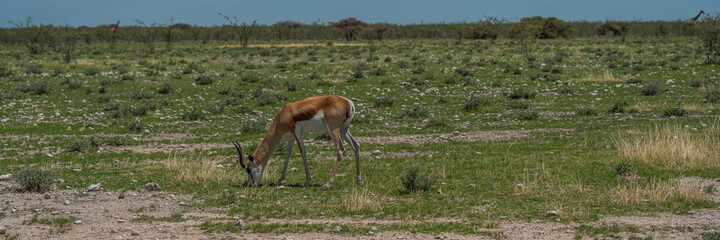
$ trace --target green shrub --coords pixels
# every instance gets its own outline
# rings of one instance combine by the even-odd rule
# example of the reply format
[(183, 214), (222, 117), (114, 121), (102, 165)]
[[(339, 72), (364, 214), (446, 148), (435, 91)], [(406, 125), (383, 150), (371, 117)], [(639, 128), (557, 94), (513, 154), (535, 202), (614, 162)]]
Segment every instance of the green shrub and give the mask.
[(674, 116), (678, 117), (685, 116), (689, 113), (684, 109), (681, 107), (671, 107), (669, 108), (664, 109), (663, 114), (663, 115), (667, 117)]
[(529, 104), (527, 102), (523, 101), (509, 101), (507, 105), (510, 109), (527, 109), (529, 108)]
[(615, 102), (613, 106), (610, 108), (609, 112), (612, 113), (621, 113), (625, 112), (625, 108), (630, 105), (629, 104), (628, 102), (623, 100), (624, 101), (619, 101)]
[(423, 176), (419, 175), (419, 166), (413, 166), (406, 169), (400, 177), (402, 186), (403, 186), (406, 193), (409, 193), (421, 191), (427, 191), (435, 184), (435, 180), (427, 176)]
[(577, 110), (576, 110), (575, 114), (579, 116), (594, 116), (598, 114), (598, 112), (596, 109), (592, 108), (591, 108), (583, 107), (585, 108), (581, 108)]
[(100, 73), (100, 70), (97, 68), (93, 66), (91, 66), (87, 68), (83, 71), (83, 74), (86, 76), (94, 76)]
[(514, 114), (516, 119), (521, 120), (531, 120), (539, 118), (539, 113), (538, 113), (534, 111), (520, 111), (522, 112), (517, 112)]
[(411, 108), (404, 111), (400, 113), (398, 117), (401, 118), (412, 118), (423, 117), (428, 115), (428, 113), (427, 109), (419, 106), (415, 106)]
[(704, 96), (704, 101), (708, 103), (720, 103), (720, 90), (716, 89), (712, 89), (714, 90), (707, 91)]
[(432, 118), (428, 119), (427, 124), (426, 122), (426, 127), (437, 127), (446, 126), (447, 124), (447, 119), (443, 117), (435, 117), (437, 118)]
[(49, 84), (45, 81), (34, 81), (36, 82), (31, 82), (26, 84), (18, 85), (17, 89), (22, 92), (29, 93), (37, 95), (41, 95), (50, 93), (52, 89)]
[(29, 64), (25, 66), (25, 73), (28, 74), (40, 74), (42, 73), (41, 70), (43, 66), (38, 64)]
[(514, 88), (510, 93), (508, 97), (511, 99), (530, 99), (535, 97), (537, 93), (533, 91), (525, 89), (521, 87), (517, 88)]
[(175, 92), (175, 88), (169, 83), (165, 83), (162, 87), (157, 90), (158, 93), (161, 94), (171, 94)]
[(470, 95), (465, 101), (463, 109), (466, 111), (473, 111), (478, 110), (480, 106), (486, 105), (490, 102), (487, 99), (473, 95)]
[(15, 182), (19, 185), (21, 190), (30, 192), (31, 191), (42, 192), (51, 188), (54, 178), (52, 173), (48, 171), (37, 168), (26, 168), (13, 175)]
[(90, 141), (84, 138), (78, 138), (73, 140), (69, 143), (66, 146), (67, 151), (74, 152), (85, 152), (89, 147), (90, 149)]
[(243, 123), (240, 128), (240, 132), (243, 134), (250, 133), (261, 133), (265, 131), (265, 122), (261, 121), (257, 121), (250, 120), (243, 122)]
[(389, 107), (393, 106), (396, 100), (394, 98), (388, 97), (378, 97), (374, 99), (375, 108), (376, 107)]
[(285, 86), (287, 91), (296, 91), (297, 89), (298, 81), (296, 80), (289, 80), (285, 82)]
[(146, 126), (147, 125), (138, 118), (134, 118), (133, 120), (127, 121), (124, 125), (125, 128), (129, 130), (138, 132), (144, 130)]
[(651, 81), (642, 87), (641, 91), (641, 95), (646, 96), (653, 96), (658, 94), (662, 89), (662, 85), (658, 82), (655, 81)]
[(631, 173), (634, 167), (631, 162), (627, 161), (622, 161), (614, 166), (614, 170), (615, 169), (617, 174), (621, 176), (625, 176)]
[(132, 100), (133, 99), (140, 100), (150, 100), (154, 98), (154, 94), (151, 92), (136, 92), (131, 95)]
[(212, 84), (214, 80), (208, 75), (200, 75), (195, 79), (195, 83), (199, 85), (208, 85)]
[(194, 109), (186, 111), (185, 112), (183, 115), (183, 120), (190, 121), (195, 121), (200, 120), (204, 118), (204, 113), (196, 108), (192, 108)]
[(241, 80), (247, 83), (255, 83), (259, 81), (260, 81), (260, 77), (258, 75), (250, 73), (242, 73), (240, 76)]
[(263, 94), (256, 98), (256, 100), (260, 106), (262, 106), (274, 104), (283, 101), (288, 98), (287, 97), (287, 96), (281, 94), (273, 93), (263, 93)]

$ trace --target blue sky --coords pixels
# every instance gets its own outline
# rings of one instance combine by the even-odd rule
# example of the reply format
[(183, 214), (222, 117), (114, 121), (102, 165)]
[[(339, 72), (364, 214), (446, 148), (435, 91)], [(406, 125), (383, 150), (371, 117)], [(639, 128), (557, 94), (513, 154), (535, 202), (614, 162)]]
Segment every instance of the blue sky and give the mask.
[(415, 0), (363, 0), (359, 1), (325, 0), (256, 0), (252, 1), (242, 0), (232, 1), (224, 0), (191, 1), (185, 0), (0, 0), (0, 27), (10, 27), (9, 21), (21, 21), (29, 16), (33, 17), (35, 23), (60, 25), (64, 24), (94, 26), (121, 20), (121, 25), (133, 24), (135, 19), (150, 23), (164, 23), (172, 16), (179, 22), (205, 26), (225, 24), (225, 20), (214, 13), (218, 11), (230, 16), (237, 16), (241, 22), (250, 22), (257, 19), (260, 24), (271, 24), (279, 21), (290, 20), (306, 23), (319, 22), (328, 22), (351, 16), (370, 23), (383, 22), (402, 24), (475, 21), (486, 16), (494, 16), (512, 19), (527, 16), (553, 16), (566, 20), (582, 20), (601, 21), (606, 19), (617, 20), (668, 20), (687, 19), (693, 16), (702, 9), (709, 13), (720, 11), (720, 0), (686, 0), (664, 1), (638, 0), (609, 0), (599, 1), (565, 0), (538, 1), (530, 0), (499, 0), (493, 1), (449, 0), (437, 1)]

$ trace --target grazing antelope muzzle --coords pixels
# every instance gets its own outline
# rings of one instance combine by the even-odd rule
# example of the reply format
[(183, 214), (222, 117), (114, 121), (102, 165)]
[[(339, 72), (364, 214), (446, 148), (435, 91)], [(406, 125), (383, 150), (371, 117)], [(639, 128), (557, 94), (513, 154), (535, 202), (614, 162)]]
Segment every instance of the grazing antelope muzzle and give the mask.
[(236, 160), (245, 171), (248, 175), (248, 185), (257, 186), (261, 179), (264, 168), (257, 168), (252, 155), (248, 155), (248, 162), (246, 163), (243, 158), (244, 153), (242, 147), (237, 141), (232, 141), (233, 145), (234, 145), (238, 152), (238, 159)]

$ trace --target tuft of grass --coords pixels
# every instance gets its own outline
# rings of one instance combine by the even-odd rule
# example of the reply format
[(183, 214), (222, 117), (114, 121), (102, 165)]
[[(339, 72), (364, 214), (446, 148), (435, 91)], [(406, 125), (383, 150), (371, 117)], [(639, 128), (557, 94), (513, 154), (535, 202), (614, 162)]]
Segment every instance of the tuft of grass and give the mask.
[(402, 112), (397, 116), (400, 118), (413, 118), (424, 117), (428, 115), (428, 111), (426, 108), (418, 106), (413, 106), (413, 107)]
[(404, 191), (407, 193), (422, 191), (427, 191), (435, 184), (435, 180), (427, 176), (419, 175), (419, 166), (413, 166), (406, 169), (400, 177), (402, 186), (404, 187)]
[(347, 211), (352, 212), (359, 212), (366, 209), (373, 211), (379, 211), (382, 207), (382, 205), (372, 197), (367, 187), (360, 190), (355, 187), (353, 187), (352, 191), (347, 195), (343, 197), (343, 205)]
[(25, 168), (13, 175), (15, 182), (19, 185), (21, 190), (31, 192), (33, 191), (38, 192), (42, 192), (51, 188), (53, 181), (53, 175), (51, 172), (38, 168)]
[(626, 161), (622, 161), (614, 166), (615, 172), (616, 170), (617, 175), (621, 176), (625, 176), (630, 174), (631, 173), (632, 173), (634, 166), (630, 161), (624, 160)]
[(140, 100), (149, 100), (153, 99), (155, 95), (151, 92), (136, 92), (131, 95), (132, 100), (133, 99)]
[(625, 184), (612, 187), (606, 189), (604, 194), (605, 198), (604, 200), (615, 206), (631, 206), (647, 204), (653, 204), (657, 206), (668, 206), (668, 203), (677, 202), (702, 203), (707, 201), (707, 197), (705, 193), (699, 190), (701, 185), (693, 185), (681, 184), (676, 181), (667, 181), (651, 180), (647, 182), (641, 182), (635, 181)]
[(241, 171), (236, 171), (232, 169), (219, 168), (215, 166), (217, 163), (206, 161), (198, 157), (189, 156), (185, 157), (174, 155), (171, 158), (164, 160), (159, 164), (154, 164), (148, 167), (163, 172), (165, 172), (169, 178), (175, 181), (190, 183), (200, 183), (204, 184), (209, 183), (223, 184), (240, 182), (245, 175), (245, 173)]
[(621, 156), (625, 158), (644, 163), (663, 169), (668, 169), (684, 171), (703, 169), (720, 169), (720, 161), (716, 161), (720, 156), (720, 127), (716, 124), (712, 124), (698, 133), (694, 133), (678, 124), (665, 124), (663, 125), (657, 125), (652, 128), (646, 129), (633, 133), (619, 132), (614, 138), (614, 142)]
[(663, 110), (663, 116), (667, 117), (674, 116), (679, 117), (688, 115), (688, 111), (684, 109), (681, 107), (671, 107)]

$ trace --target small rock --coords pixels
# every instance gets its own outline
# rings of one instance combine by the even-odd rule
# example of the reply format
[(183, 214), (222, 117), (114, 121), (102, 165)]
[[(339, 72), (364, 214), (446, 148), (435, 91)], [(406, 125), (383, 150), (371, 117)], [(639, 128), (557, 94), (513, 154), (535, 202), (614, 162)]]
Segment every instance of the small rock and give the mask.
[(371, 227), (371, 230), (374, 231), (378, 231), (378, 228), (374, 227)]
[(702, 232), (703, 235), (710, 234), (715, 234), (717, 231), (714, 229), (708, 229), (710, 230), (706, 230)]
[(131, 233), (132, 236), (139, 236), (140, 234), (141, 233), (135, 230), (132, 230)]
[(293, 172), (298, 170), (298, 168), (293, 167), (289, 169), (289, 171)]
[(7, 174), (3, 175), (0, 175), (0, 181), (7, 181), (12, 179), (12, 174)]
[(476, 187), (476, 184), (468, 184), (467, 187), (474, 187), (472, 188)]
[(117, 236), (116, 235), (115, 240), (122, 240), (125, 239), (121, 236)]
[(246, 227), (246, 223), (241, 219), (237, 221), (236, 221), (234, 225), (236, 228), (245, 229)]
[(186, 206), (186, 203), (182, 201), (178, 203), (180, 204), (178, 205), (182, 206)]
[(282, 185), (277, 187), (279, 189), (283, 189), (286, 187)]
[(51, 158), (55, 156), (54, 155), (49, 153), (47, 153), (46, 156)]
[(95, 184), (93, 184), (88, 187), (87, 190), (90, 191), (97, 191), (101, 190), (101, 184), (99, 183)]
[(112, 228), (111, 233), (118, 233), (118, 230), (117, 229), (113, 229)]
[(225, 167), (221, 164), (217, 164), (216, 167), (219, 168), (223, 168)]
[(83, 170), (81, 169), (76, 168), (76, 169), (71, 170), (74, 172), (80, 172)]
[(78, 225), (82, 224), (82, 221), (81, 220), (77, 220), (73, 222), (75, 223), (74, 224)]
[(442, 235), (437, 235), (433, 237), (436, 239), (445, 239), (446, 237)]
[(293, 240), (295, 239), (290, 236), (285, 236), (287, 237), (282, 238), (282, 240)]
[(51, 199), (52, 198), (50, 194), (49, 193), (45, 193), (44, 195), (44, 199)]
[(372, 231), (368, 231), (368, 235), (374, 235), (374, 232)]
[(547, 211), (546, 214), (547, 217), (557, 216), (557, 212), (555, 211)]
[(261, 111), (257, 110), (253, 110), (252, 113), (256, 115), (261, 115), (264, 113)]
[(339, 226), (336, 226), (330, 231), (335, 232), (339, 232), (343, 229)]
[(118, 196), (118, 199), (124, 199), (125, 198), (125, 194), (124, 193), (120, 193)]
[(158, 183), (150, 182), (152, 183), (146, 183), (144, 187), (146, 191), (152, 191), (159, 190), (161, 189), (160, 185), (156, 184)]
[(397, 239), (404, 239), (404, 236), (398, 236)]
[(69, 205), (70, 203), (70, 201), (68, 200), (64, 200), (63, 205)]
[(7, 231), (5, 226), (4, 225), (0, 225), (0, 235), (2, 235), (6, 234), (6, 230)]
[(374, 155), (380, 155), (381, 153), (381, 151), (379, 150), (375, 150), (371, 153)]
[(123, 219), (118, 219), (118, 221), (116, 222), (121, 223), (125, 223), (125, 220)]

